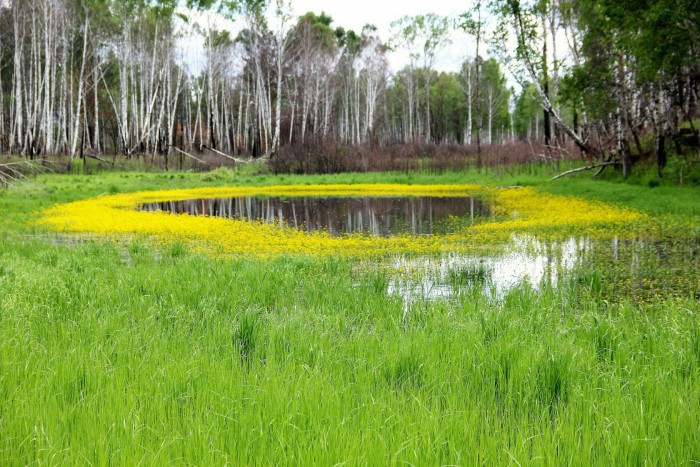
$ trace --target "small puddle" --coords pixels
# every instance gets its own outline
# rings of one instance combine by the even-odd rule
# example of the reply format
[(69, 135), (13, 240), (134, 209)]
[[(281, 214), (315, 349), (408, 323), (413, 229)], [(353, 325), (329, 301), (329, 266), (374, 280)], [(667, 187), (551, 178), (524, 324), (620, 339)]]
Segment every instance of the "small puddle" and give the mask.
[(683, 298), (692, 297), (700, 301), (700, 259), (696, 242), (686, 243), (672, 241), (622, 240), (616, 238), (607, 240), (573, 237), (560, 241), (545, 241), (530, 235), (513, 235), (510, 245), (498, 254), (489, 253), (470, 255), (452, 254), (435, 257), (398, 257), (370, 267), (382, 269), (388, 272), (387, 295), (401, 298), (406, 307), (420, 301), (448, 300), (477, 291), (490, 299), (501, 299), (518, 286), (526, 285), (536, 291), (545, 286), (557, 287), (573, 278), (575, 286), (591, 286), (599, 293), (605, 292), (610, 299), (652, 300), (656, 298), (673, 296)]
[(480, 289), (483, 294), (495, 298), (501, 298), (510, 290), (527, 282), (535, 291), (543, 284), (557, 285), (560, 278), (568, 274), (585, 259), (592, 246), (588, 240), (572, 238), (562, 242), (545, 243), (532, 236), (522, 235), (513, 237), (512, 243), (505, 252), (495, 255), (464, 255), (452, 254), (439, 257), (395, 258), (385, 265), (390, 274), (387, 294), (400, 297), (407, 303), (427, 300), (448, 299), (474, 287)]
[(209, 216), (262, 222), (300, 229), (310, 232), (323, 231), (335, 236), (356, 233), (385, 237), (403, 234), (420, 235), (446, 234), (455, 232), (466, 226), (480, 222), (493, 216), (491, 206), (486, 200), (472, 197), (254, 197), (237, 197), (158, 202), (138, 206), (140, 211), (159, 211), (197, 216)]

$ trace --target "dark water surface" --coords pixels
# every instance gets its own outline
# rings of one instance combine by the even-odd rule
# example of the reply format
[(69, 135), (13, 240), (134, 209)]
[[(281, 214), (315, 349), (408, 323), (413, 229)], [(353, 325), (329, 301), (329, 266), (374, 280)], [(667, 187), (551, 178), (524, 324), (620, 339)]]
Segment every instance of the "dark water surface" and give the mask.
[(385, 237), (401, 234), (423, 235), (451, 233), (466, 225), (476, 223), (492, 216), (491, 206), (483, 199), (467, 197), (308, 197), (236, 197), (162, 202), (145, 204), (138, 208), (142, 211), (160, 211), (198, 216), (211, 216), (258, 221), (311, 231), (325, 231), (335, 236), (352, 233), (362, 233)]

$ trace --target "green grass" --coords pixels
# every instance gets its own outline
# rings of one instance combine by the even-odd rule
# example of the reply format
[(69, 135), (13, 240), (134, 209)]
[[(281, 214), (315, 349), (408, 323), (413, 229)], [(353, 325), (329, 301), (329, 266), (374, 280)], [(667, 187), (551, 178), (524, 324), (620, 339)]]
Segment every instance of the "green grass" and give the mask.
[[(53, 203), (118, 191), (208, 185), (391, 181), (409, 183), (445, 183), (540, 184), (547, 175), (537, 168), (499, 178), (495, 173), (382, 174), (305, 177), (275, 177), (244, 172), (205, 174), (162, 174), (116, 173), (93, 176), (43, 176), (33, 183), (0, 194), (0, 465), (53, 464), (291, 464), (450, 465), (493, 464), (683, 464), (700, 462), (700, 323), (698, 300), (691, 294), (668, 300), (635, 301), (613, 297), (607, 285), (621, 272), (602, 267), (579, 271), (557, 288), (520, 286), (496, 301), (479, 298), (487, 274), (477, 269), (458, 271), (450, 279), (461, 292), (454, 300), (420, 301), (405, 315), (402, 299), (386, 294), (387, 273), (340, 259), (280, 258), (271, 261), (219, 260), (190, 254), (181, 244), (158, 250), (139, 240), (115, 244), (99, 241), (51, 244), (54, 237), (29, 224), (39, 209)], [(697, 207), (663, 202), (667, 210), (651, 205), (659, 189), (669, 190), (668, 198), (693, 199), (686, 189), (570, 179), (544, 188), (561, 193), (585, 195), (689, 219), (697, 217)]]
[(653, 187), (639, 183), (626, 183), (618, 180), (614, 181), (597, 180), (584, 177), (552, 182), (545, 185), (545, 190), (555, 194), (570, 195), (597, 199), (604, 202), (618, 205), (631, 207), (655, 215), (675, 215), (683, 217), (700, 217), (700, 186), (682, 186), (664, 185)]

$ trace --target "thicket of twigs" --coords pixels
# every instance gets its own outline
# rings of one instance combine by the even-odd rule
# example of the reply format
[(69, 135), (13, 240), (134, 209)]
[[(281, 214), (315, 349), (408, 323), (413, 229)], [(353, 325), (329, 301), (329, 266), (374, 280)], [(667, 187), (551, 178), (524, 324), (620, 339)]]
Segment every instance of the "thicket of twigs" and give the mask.
[(0, 163), (0, 187), (7, 187), (13, 184), (29, 181), (30, 177), (38, 174), (55, 171), (56, 167), (55, 163), (45, 159), (39, 160), (24, 160), (4, 162)]
[[(317, 141), (308, 141), (303, 144), (283, 146), (280, 150), (270, 161), (270, 168), (273, 173), (314, 174), (349, 172), (364, 172), (430, 170), (434, 171), (457, 170), (477, 165), (476, 146), (422, 144), (400, 144), (381, 147), (367, 145), (355, 147)], [(508, 144), (485, 146), (482, 150), (482, 165), (487, 166), (521, 164), (545, 160), (557, 160), (579, 157), (576, 151), (571, 148), (552, 148), (548, 151), (542, 144), (532, 144), (522, 141)]]

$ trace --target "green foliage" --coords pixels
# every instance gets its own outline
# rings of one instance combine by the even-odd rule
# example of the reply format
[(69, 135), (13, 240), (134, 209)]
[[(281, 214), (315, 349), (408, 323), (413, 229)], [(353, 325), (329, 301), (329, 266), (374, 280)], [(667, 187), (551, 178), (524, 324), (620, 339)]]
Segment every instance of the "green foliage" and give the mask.
[(431, 80), (431, 120), (434, 127), (433, 135), (436, 141), (441, 141), (450, 140), (457, 141), (461, 140), (463, 130), (466, 120), (466, 101), (463, 97), (463, 93), (460, 87), (455, 74), (451, 73), (441, 73)]
[(340, 47), (345, 49), (346, 53), (353, 55), (357, 54), (360, 50), (362, 45), (363, 37), (358, 35), (352, 30), (346, 30), (341, 27), (339, 27), (334, 31)]
[(516, 133), (522, 140), (529, 135), (533, 139), (539, 137), (535, 133), (535, 120), (541, 118), (542, 109), (538, 102), (532, 96), (537, 92), (533, 85), (529, 83), (522, 89), (517, 99), (513, 115), (513, 120)]
[(476, 0), (469, 11), (463, 13), (458, 16), (455, 22), (455, 26), (481, 41), (484, 27), (486, 26), (486, 21), (482, 12), (482, 8), (486, 5), (480, 0)]
[(186, 0), (186, 7), (201, 11), (208, 10), (215, 10), (229, 17), (240, 9), (242, 4), (249, 4), (250, 6), (254, 6), (259, 3), (264, 3), (258, 0), (241, 0), (243, 1), (235, 0)]
[(298, 41), (305, 40), (305, 30), (310, 31), (313, 43), (327, 50), (337, 46), (338, 42), (341, 38), (337, 36), (337, 31), (330, 26), (334, 20), (323, 11), (318, 15), (312, 12), (308, 12), (300, 17), (296, 26), (294, 32)]
[(634, 75), (639, 86), (666, 81), (698, 58), (693, 45), (700, 34), (697, 19), (697, 10), (690, 1), (673, 2), (663, 1), (606, 1), (602, 2), (586, 0), (572, 3), (570, 12), (583, 32), (582, 52), (586, 60), (565, 79), (564, 88), (568, 98), (582, 96), (590, 113), (598, 117), (604, 116), (616, 105), (614, 92), (616, 68), (623, 59), (625, 66), (634, 70)]
[[(464, 74), (432, 72), (430, 96), (432, 132), (435, 141), (463, 142), (464, 132), (467, 126), (468, 100), (466, 95), (467, 91)], [(511, 125), (509, 108), (510, 92), (507, 87), (505, 77), (498, 63), (493, 58), (482, 62), (481, 95), (481, 110), (482, 128), (486, 130), (488, 123), (489, 98), (493, 106), (492, 125), (495, 137), (503, 131), (509, 130)], [(410, 70), (404, 69), (397, 75), (391, 90), (391, 99), (402, 99), (404, 95), (406, 75)], [(477, 113), (476, 86), (473, 81), (472, 98), (472, 132), (476, 127)], [(419, 85), (423, 85), (425, 79), (418, 79)], [(465, 62), (464, 66), (474, 66), (470, 62)], [(400, 117), (397, 113), (396, 118)], [(474, 77), (472, 73), (472, 82)]]
[(205, 46), (214, 48), (225, 47), (232, 45), (233, 41), (230, 36), (230, 32), (226, 31), (212, 30), (210, 34), (206, 37), (205, 42)]
[(483, 61), (481, 68), (481, 81), (482, 88), (481, 96), (483, 102), (481, 107), (483, 112), (487, 112), (490, 104), (489, 99), (494, 108), (492, 124), (494, 128), (510, 128), (510, 115), (509, 110), (510, 92), (507, 85), (505, 76), (501, 70), (501, 66), (494, 58)]
[(450, 19), (431, 13), (426, 15), (406, 16), (391, 23), (392, 37), (389, 43), (392, 48), (403, 47), (415, 58), (422, 56), (425, 60), (431, 61), (436, 51), (443, 45), (448, 42), (448, 33), (450, 29)]

